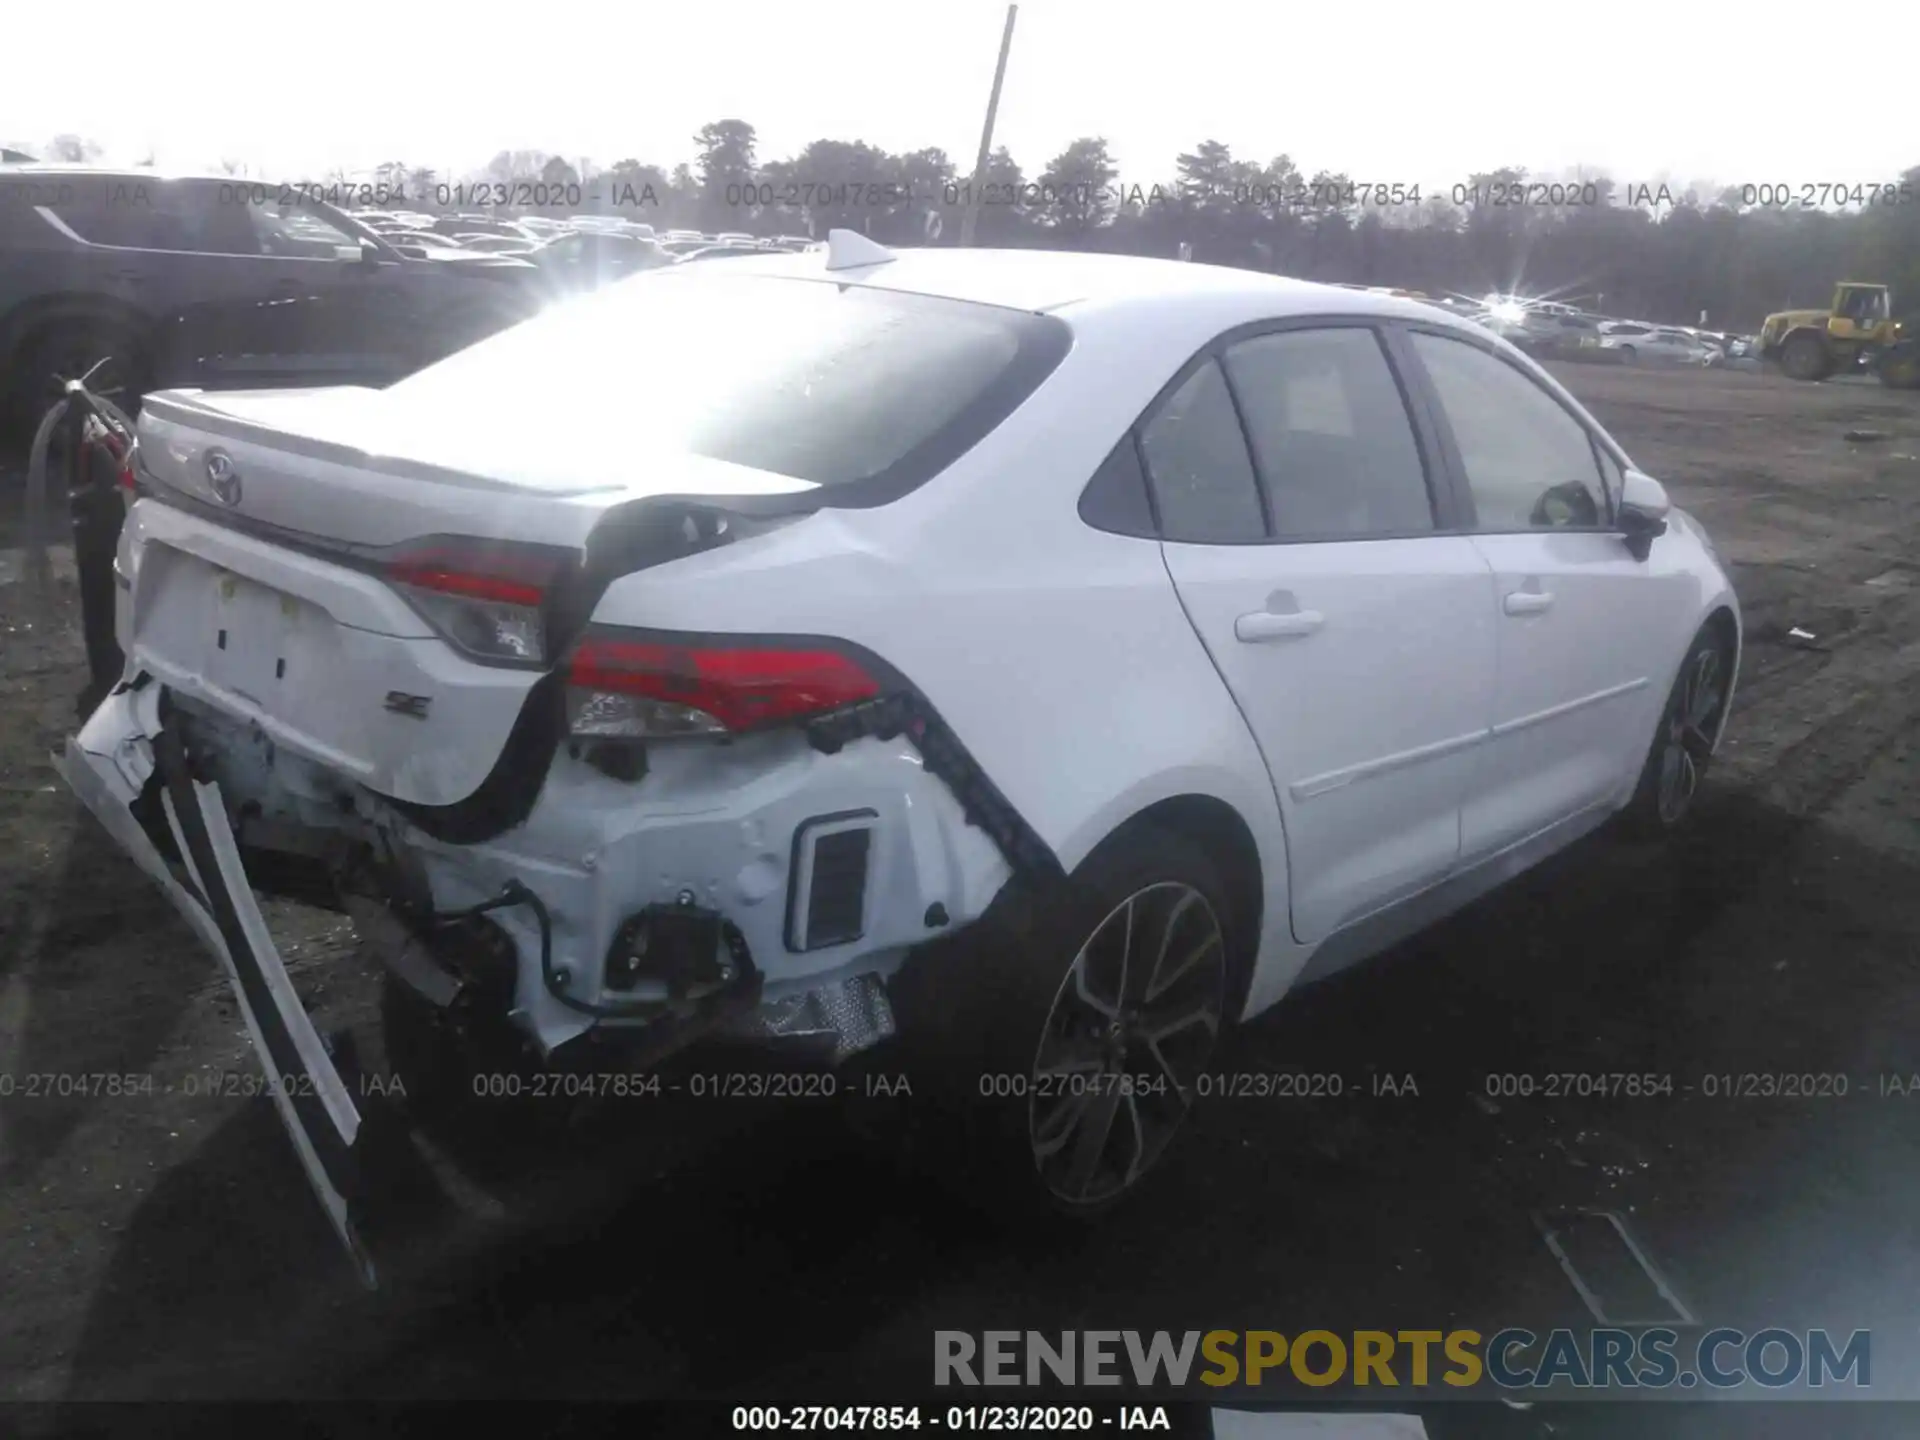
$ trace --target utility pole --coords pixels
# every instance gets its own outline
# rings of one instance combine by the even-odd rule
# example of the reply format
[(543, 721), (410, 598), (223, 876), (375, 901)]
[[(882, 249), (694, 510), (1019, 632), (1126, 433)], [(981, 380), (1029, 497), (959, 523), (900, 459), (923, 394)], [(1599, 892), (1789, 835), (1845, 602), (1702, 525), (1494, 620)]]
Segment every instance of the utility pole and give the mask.
[(960, 245), (965, 248), (973, 245), (992, 142), (992, 137), (1017, 11), (1017, 4), (1009, 4), (1001, 43), (966, 208), (963, 214)]

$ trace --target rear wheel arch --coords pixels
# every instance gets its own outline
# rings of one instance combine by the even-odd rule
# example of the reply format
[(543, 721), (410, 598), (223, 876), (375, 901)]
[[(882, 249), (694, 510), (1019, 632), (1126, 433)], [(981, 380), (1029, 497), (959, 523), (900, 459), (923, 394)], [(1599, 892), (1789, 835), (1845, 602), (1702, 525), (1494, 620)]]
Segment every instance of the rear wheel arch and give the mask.
[[(108, 297), (91, 295), (65, 295), (43, 298), (18, 307), (0, 325), (0, 392), (0, 429), (10, 424), (24, 429), (35, 422), (46, 396), (34, 357), (67, 334), (110, 336), (117, 342), (124, 336), (127, 354), (119, 360), (132, 390), (143, 389), (155, 362), (158, 330), (151, 318), (132, 306)], [(135, 395), (118, 396), (122, 407), (131, 411)]]
[(1235, 991), (1230, 997), (1229, 1014), (1236, 1014), (1245, 1000), (1259, 948), (1265, 915), (1265, 866), (1253, 830), (1235, 807), (1214, 795), (1188, 792), (1157, 801), (1122, 821), (1095, 849), (1095, 853), (1142, 831), (1173, 832), (1190, 841), (1212, 860), (1226, 886), (1231, 914), (1226, 917), (1231, 938), (1230, 979)]
[(64, 324), (93, 324), (126, 332), (146, 355), (153, 352), (157, 328), (152, 318), (136, 307), (109, 296), (84, 293), (71, 293), (39, 298), (16, 307), (0, 323), (0, 367), (14, 363), (26, 345), (33, 344)]
[[(1730, 687), (1737, 686), (1744, 647), (1743, 629), (1738, 616), (1730, 605), (1724, 602), (1717, 605), (1707, 616), (1700, 629), (1716, 634), (1726, 645), (1733, 669), (1729, 682)], [(1722, 724), (1724, 728), (1726, 717), (1723, 713)]]
[(1737, 653), (1742, 643), (1741, 627), (1730, 606), (1721, 603), (1706, 618), (1701, 627), (1715, 629), (1728, 645)]

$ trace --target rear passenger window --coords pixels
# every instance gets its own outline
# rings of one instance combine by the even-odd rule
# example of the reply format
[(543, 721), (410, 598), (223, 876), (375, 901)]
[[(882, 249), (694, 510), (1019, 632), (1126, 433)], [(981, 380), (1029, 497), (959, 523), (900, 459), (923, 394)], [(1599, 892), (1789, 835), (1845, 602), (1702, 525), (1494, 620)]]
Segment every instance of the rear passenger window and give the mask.
[(1430, 376), (1460, 454), (1481, 530), (1495, 532), (1523, 531), (1534, 528), (1591, 528), (1603, 525), (1609, 510), (1593, 445), (1585, 427), (1549, 393), (1524, 373), (1467, 342), (1415, 331), (1412, 346)]
[[(216, 233), (216, 208), (208, 194), (183, 182), (125, 183), (76, 186), (78, 194), (68, 202), (51, 207), (58, 219), (91, 244), (138, 249), (198, 253), (231, 253), (235, 249)], [(257, 245), (237, 253), (258, 253)]]
[(1377, 537), (1429, 533), (1434, 529), (1433, 509), (1413, 429), (1398, 387), (1374, 332), (1361, 326), (1265, 334), (1236, 344), (1227, 353), (1225, 367), (1244, 416), (1277, 537), (1294, 540)]
[(149, 206), (111, 205), (104, 203), (70, 202), (48, 207), (59, 220), (83, 239), (93, 244), (134, 248), (163, 248), (156, 243), (163, 218)]
[(1147, 489), (1134, 435), (1129, 429), (1096, 472), (1083, 493), (1079, 507), (1080, 518), (1096, 528), (1119, 534), (1150, 538), (1156, 535)]
[(1208, 543), (1260, 541), (1267, 535), (1254, 473), (1235, 408), (1218, 364), (1210, 359), (1161, 405), (1140, 431), (1141, 448), (1165, 540)]

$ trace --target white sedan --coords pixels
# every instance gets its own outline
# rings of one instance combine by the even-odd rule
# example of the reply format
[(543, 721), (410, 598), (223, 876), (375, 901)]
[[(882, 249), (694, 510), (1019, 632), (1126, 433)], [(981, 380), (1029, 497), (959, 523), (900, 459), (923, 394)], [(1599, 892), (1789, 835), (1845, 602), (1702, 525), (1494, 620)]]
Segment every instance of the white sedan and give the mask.
[(1742, 641), (1736, 596), (1704, 533), (1558, 383), (1484, 328), (1412, 301), (1190, 263), (1029, 251), (888, 251), (843, 231), (818, 252), (658, 270), (549, 311), (384, 390), (157, 394), (139, 419), (137, 490), (119, 547), (126, 681), (88, 720), (62, 759), (68, 779), (228, 963), (315, 1189), (350, 1242), (359, 1096), (295, 999), (254, 900), (251, 855), (323, 860), (391, 974), (391, 1049), (440, 1066), (444, 1014), (477, 1076), (495, 1038), (527, 1041), (545, 1066), (639, 1073), (718, 1040), (813, 1044), (829, 1064), (871, 1047), (965, 1099), (966, 1172), (1021, 1200), (1080, 1214), (1124, 1196), (1152, 1169), (1198, 1098), (1221, 1031), (1445, 914), (1617, 815), (1656, 836), (1684, 822), (1725, 723)]
[(1638, 322), (1611, 322), (1602, 327), (1600, 348), (1614, 353), (1624, 364), (1657, 363), (1688, 365), (1708, 365), (1718, 352), (1718, 347), (1696, 335), (1682, 329), (1649, 325)]

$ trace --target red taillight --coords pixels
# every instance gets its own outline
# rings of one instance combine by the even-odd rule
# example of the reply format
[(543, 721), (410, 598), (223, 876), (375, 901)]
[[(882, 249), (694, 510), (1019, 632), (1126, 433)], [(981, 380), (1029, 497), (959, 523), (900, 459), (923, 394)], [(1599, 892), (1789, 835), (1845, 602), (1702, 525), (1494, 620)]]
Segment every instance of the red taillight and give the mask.
[(879, 696), (882, 686), (858, 662), (835, 650), (749, 644), (737, 646), (680, 645), (588, 635), (575, 649), (569, 671), (571, 729), (578, 735), (653, 737), (676, 734), (735, 733), (806, 718)]
[(451, 644), (478, 660), (539, 663), (546, 661), (544, 601), (566, 562), (563, 551), (514, 543), (439, 537), (408, 545), (384, 559), (383, 574)]
[(423, 561), (402, 561), (389, 566), (388, 577), (395, 582), (460, 597), (515, 605), (537, 607), (545, 599), (543, 586), (511, 579), (452, 568), (445, 564)]

